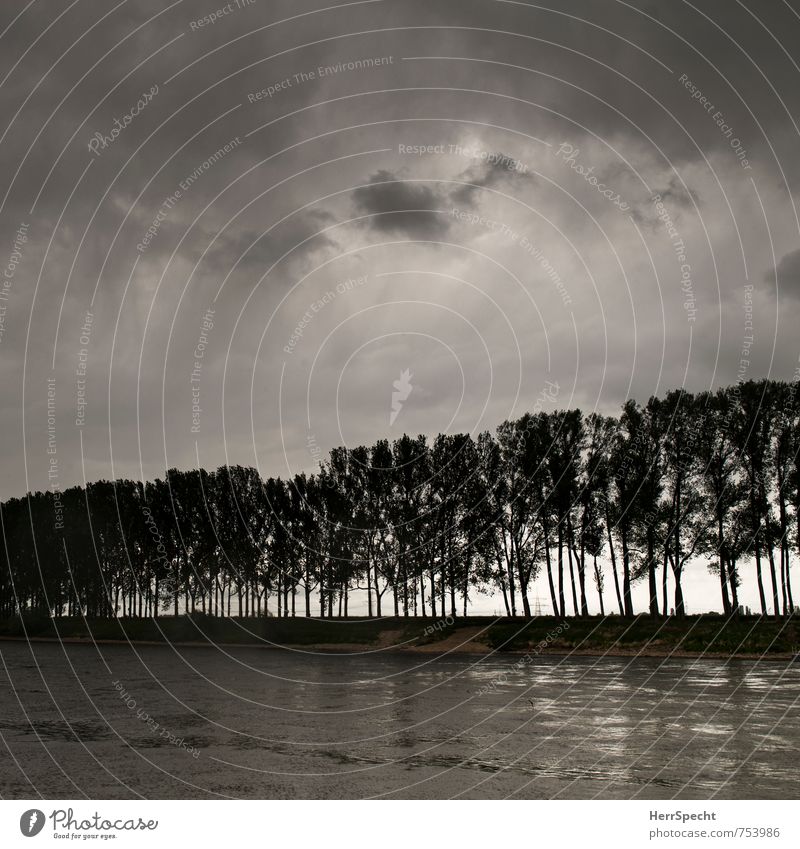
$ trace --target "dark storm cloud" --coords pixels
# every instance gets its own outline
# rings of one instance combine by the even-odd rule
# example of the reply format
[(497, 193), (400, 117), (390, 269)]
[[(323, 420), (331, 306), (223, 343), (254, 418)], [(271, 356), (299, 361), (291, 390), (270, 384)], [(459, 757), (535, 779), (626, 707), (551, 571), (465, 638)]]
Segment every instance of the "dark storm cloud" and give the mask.
[(413, 181), (394, 171), (382, 169), (370, 176), (368, 185), (356, 189), (352, 195), (358, 214), (370, 216), (367, 226), (373, 231), (405, 236), (411, 239), (443, 237), (451, 228), (454, 219), (446, 214), (455, 203), (461, 208), (473, 208), (480, 202), (482, 189), (520, 182), (527, 187), (533, 183), (533, 177), (527, 171), (527, 167), (514, 157), (500, 151), (480, 151), (476, 153), (477, 161), (456, 175), (453, 182), (465, 184), (452, 188), (447, 181), (432, 185)]
[(407, 181), (391, 170), (382, 169), (370, 176), (369, 184), (353, 191), (353, 198), (358, 214), (369, 216), (367, 227), (376, 232), (404, 236), (411, 239), (441, 239), (449, 230), (452, 220), (446, 216), (446, 198), (442, 192), (423, 183)]
[(773, 286), (777, 275), (778, 291), (781, 297), (790, 297), (794, 299), (800, 299), (800, 248), (786, 254), (781, 258), (776, 268), (769, 270), (764, 276), (764, 281)]

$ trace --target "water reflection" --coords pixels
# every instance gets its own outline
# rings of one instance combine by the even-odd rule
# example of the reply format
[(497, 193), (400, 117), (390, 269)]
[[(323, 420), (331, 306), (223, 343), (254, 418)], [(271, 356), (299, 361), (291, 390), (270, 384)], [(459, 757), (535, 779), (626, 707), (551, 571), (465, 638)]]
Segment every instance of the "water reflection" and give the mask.
[[(793, 756), (800, 738), (800, 719), (795, 708), (800, 668), (773, 663), (611, 658), (542, 657), (523, 665), (515, 657), (453, 657), (440, 659), (388, 653), (348, 656), (245, 649), (237, 650), (103, 647), (8, 644), (0, 649), (8, 671), (0, 690), (0, 730), (8, 747), (0, 755), (0, 791), (7, 797), (30, 797), (33, 788), (46, 796), (74, 796), (76, 791), (100, 798), (132, 796), (131, 786), (151, 797), (359, 798), (385, 795), (412, 798), (448, 797), (619, 798), (795, 797), (800, 787)], [(113, 682), (122, 682), (128, 700), (122, 699)]]

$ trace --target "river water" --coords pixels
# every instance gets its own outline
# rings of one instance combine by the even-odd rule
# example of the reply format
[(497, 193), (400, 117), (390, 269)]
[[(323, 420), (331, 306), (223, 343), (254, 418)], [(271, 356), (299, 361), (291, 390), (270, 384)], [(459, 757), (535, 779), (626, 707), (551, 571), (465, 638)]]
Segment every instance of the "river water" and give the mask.
[(797, 752), (800, 741), (800, 664), (773, 662), (545, 656), (520, 665), (518, 657), (430, 656), (377, 651), (354, 655), (243, 648), (186, 648), (4, 643), (0, 643), (0, 794), (8, 798), (284, 798), (799, 798)]

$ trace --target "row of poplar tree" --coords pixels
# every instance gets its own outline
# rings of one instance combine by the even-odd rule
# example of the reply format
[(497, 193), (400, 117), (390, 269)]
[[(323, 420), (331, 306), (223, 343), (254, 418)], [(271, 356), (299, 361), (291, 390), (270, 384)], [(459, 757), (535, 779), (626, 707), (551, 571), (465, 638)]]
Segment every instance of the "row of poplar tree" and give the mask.
[[(0, 504), (4, 544), (0, 553), (0, 615), (29, 611), (47, 615), (150, 616), (188, 612), (238, 616), (349, 615), (355, 597), (367, 615), (465, 615), (479, 593), (501, 596), (507, 615), (531, 615), (530, 595), (536, 578), (545, 580), (556, 615), (588, 615), (589, 605), (605, 614), (634, 615), (631, 586), (646, 581), (650, 615), (686, 614), (681, 580), (687, 569), (706, 568), (717, 576), (724, 612), (737, 613), (741, 582), (756, 582), (762, 615), (793, 613), (790, 563), (800, 547), (800, 402), (796, 383), (757, 381), (696, 395), (680, 389), (642, 405), (628, 400), (617, 418), (571, 411), (537, 412), (503, 424), (493, 433), (380, 440), (370, 447), (335, 448), (315, 474), (263, 480), (256, 469), (228, 465), (215, 471), (172, 469), (155, 482), (101, 481), (59, 492), (33, 493)], [(708, 598), (693, 600), (695, 611), (713, 606)]]

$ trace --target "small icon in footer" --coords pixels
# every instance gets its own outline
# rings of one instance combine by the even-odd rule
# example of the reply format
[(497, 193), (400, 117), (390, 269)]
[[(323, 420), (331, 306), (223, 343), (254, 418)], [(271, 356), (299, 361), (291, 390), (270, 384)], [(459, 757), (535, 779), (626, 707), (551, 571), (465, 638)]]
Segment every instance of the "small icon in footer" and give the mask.
[(22, 814), (20, 821), (20, 829), (23, 835), (30, 837), (38, 835), (44, 826), (45, 822), (45, 815), (41, 810), (35, 809), (31, 809)]

